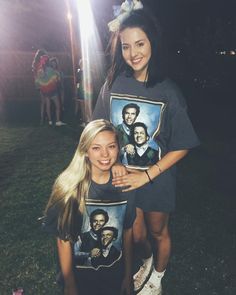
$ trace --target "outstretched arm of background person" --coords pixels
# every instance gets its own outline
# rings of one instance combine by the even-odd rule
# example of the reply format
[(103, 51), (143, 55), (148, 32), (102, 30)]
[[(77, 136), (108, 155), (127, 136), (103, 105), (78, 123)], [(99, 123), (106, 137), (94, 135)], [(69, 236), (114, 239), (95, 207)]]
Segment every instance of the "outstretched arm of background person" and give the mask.
[(132, 295), (134, 286), (133, 285), (132, 270), (133, 254), (132, 256), (133, 250), (133, 237), (132, 228), (128, 228), (130, 229), (125, 229), (123, 235), (123, 244), (124, 262), (125, 268), (124, 277), (121, 288), (121, 295)]
[(77, 289), (74, 275), (73, 270), (72, 256), (72, 252), (71, 243), (68, 241), (64, 241), (60, 239), (57, 239), (57, 245), (59, 258), (61, 269), (63, 275), (65, 287), (64, 285), (64, 295), (77, 295), (79, 294)]
[(188, 150), (179, 150), (177, 151), (173, 151), (169, 152), (159, 161), (157, 162), (158, 166), (156, 165), (151, 166), (147, 171), (146, 169), (147, 172), (134, 169), (127, 169), (128, 173), (128, 174), (120, 176), (113, 176), (112, 184), (117, 187), (129, 186), (125, 189), (122, 191), (127, 191), (139, 188), (150, 181), (148, 177), (148, 174), (151, 180), (158, 176), (163, 172), (171, 167), (184, 157), (188, 152)]

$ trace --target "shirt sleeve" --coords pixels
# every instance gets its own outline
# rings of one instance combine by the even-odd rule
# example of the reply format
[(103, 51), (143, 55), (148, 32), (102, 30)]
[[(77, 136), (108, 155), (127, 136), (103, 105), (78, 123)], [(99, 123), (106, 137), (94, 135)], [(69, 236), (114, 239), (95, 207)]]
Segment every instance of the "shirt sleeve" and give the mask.
[(167, 110), (166, 119), (167, 119), (166, 124), (168, 131), (169, 137), (168, 135), (167, 146), (168, 151), (172, 151), (184, 149), (190, 149), (199, 145), (200, 143), (192, 124), (187, 111), (187, 107), (186, 102), (181, 92), (176, 85), (172, 88), (169, 94), (170, 95), (169, 106), (167, 106)]
[(45, 216), (44, 216), (42, 220), (42, 224), (41, 225), (43, 230), (48, 233), (58, 237), (59, 236), (58, 227), (58, 218), (60, 210), (59, 208), (60, 207), (55, 205), (55, 206), (50, 207), (47, 212)]
[(101, 89), (95, 106), (92, 117), (93, 120), (100, 119), (110, 120), (109, 109), (110, 108), (109, 101), (109, 91), (108, 87), (107, 82), (105, 82)]
[(185, 149), (190, 149), (200, 144), (200, 143), (194, 129), (187, 113), (185, 109), (181, 108), (176, 111), (171, 120), (171, 135), (170, 139), (168, 143), (168, 147), (170, 151)]
[(126, 198), (128, 202), (127, 201), (127, 206), (124, 223), (124, 229), (127, 229), (132, 227), (136, 217), (136, 211), (135, 200), (135, 196), (136, 194), (134, 189), (133, 191), (127, 192), (123, 194), (126, 194), (125, 198)]
[(47, 233), (62, 240), (68, 241), (70, 236), (68, 233), (69, 228), (63, 233), (59, 230), (58, 223), (59, 217), (61, 213), (62, 207), (58, 204), (54, 204), (56, 205), (51, 206), (46, 213), (42, 221), (42, 229)]

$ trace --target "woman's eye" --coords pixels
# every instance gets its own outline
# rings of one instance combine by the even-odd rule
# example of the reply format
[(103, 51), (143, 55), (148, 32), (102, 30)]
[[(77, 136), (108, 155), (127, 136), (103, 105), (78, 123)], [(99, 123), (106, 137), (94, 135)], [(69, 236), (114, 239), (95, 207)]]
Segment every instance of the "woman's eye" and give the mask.
[(140, 47), (144, 46), (144, 42), (140, 42), (139, 44), (138, 42), (138, 47)]
[(99, 147), (92, 147), (92, 150), (96, 151), (99, 150)]
[(122, 50), (127, 50), (128, 48), (128, 46), (126, 45), (122, 45)]
[(111, 149), (115, 149), (116, 147), (116, 145), (110, 145), (109, 148)]

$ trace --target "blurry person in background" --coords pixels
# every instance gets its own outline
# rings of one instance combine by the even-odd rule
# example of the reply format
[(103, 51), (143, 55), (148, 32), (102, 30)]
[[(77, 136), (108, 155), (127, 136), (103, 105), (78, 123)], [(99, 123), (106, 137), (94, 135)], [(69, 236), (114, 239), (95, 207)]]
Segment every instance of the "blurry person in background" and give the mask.
[(36, 82), (36, 80), (37, 74), (41, 67), (40, 62), (40, 60), (41, 56), (46, 55), (48, 55), (46, 51), (47, 50), (42, 49), (38, 49), (35, 54), (32, 64), (32, 69), (35, 86), (40, 95), (40, 124), (43, 124), (44, 120), (46, 106), (46, 102), (44, 96), (41, 94), (39, 85)]
[(53, 102), (55, 106), (56, 112), (56, 121), (55, 125), (59, 127), (65, 125), (67, 125), (60, 120), (61, 114), (61, 112), (60, 101), (58, 93), (58, 88), (60, 84), (60, 76), (59, 72), (53, 69), (50, 65), (49, 60), (49, 56), (47, 55), (42, 55), (40, 58), (39, 65), (39, 69), (37, 72), (36, 79), (35, 77), (35, 82), (37, 86), (40, 90), (41, 94), (46, 102), (46, 111), (48, 119), (48, 123), (50, 126), (54, 124), (52, 123), (51, 106), (51, 102)]
[(92, 71), (89, 67), (88, 62), (86, 59), (80, 59), (79, 64), (79, 68), (77, 71), (77, 92), (75, 100), (75, 115), (77, 116), (80, 108), (81, 114), (81, 125), (84, 127), (87, 123), (91, 121), (92, 113), (93, 88), (92, 79)]
[(60, 76), (60, 80), (58, 84), (58, 94), (60, 102), (61, 110), (62, 113), (64, 110), (65, 95), (64, 94), (64, 74), (61, 70), (59, 66), (59, 62), (57, 58), (55, 57), (53, 57), (49, 59), (50, 65), (54, 70), (58, 71), (58, 72)]

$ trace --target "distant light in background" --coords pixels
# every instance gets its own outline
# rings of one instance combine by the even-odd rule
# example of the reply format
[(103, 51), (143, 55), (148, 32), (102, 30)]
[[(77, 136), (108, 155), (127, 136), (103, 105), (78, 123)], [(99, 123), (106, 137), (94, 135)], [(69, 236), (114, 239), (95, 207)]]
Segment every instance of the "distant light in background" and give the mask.
[(216, 54), (219, 55), (234, 56), (236, 55), (236, 50), (223, 50), (221, 51), (216, 51)]
[[(84, 81), (89, 84), (94, 85), (96, 81), (91, 79), (98, 79), (103, 71), (103, 64), (104, 66), (103, 57), (101, 54), (102, 48), (100, 39), (97, 28), (95, 23), (90, 1), (88, 0), (77, 0), (77, 9), (79, 21), (78, 22), (80, 34), (82, 60), (86, 62), (83, 63), (83, 69), (85, 78)], [(85, 99), (90, 97), (86, 97), (87, 93), (85, 91)]]
[(226, 55), (226, 51), (220, 51), (220, 55)]
[(75, 74), (76, 70), (75, 53), (75, 45), (74, 36), (74, 32), (72, 24), (72, 15), (70, 5), (68, 1), (69, 0), (66, 0), (65, 3), (66, 3), (67, 11), (67, 16), (69, 27), (70, 40), (71, 54), (72, 63), (73, 77), (73, 90), (75, 94), (76, 88), (76, 78)]

